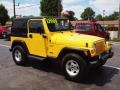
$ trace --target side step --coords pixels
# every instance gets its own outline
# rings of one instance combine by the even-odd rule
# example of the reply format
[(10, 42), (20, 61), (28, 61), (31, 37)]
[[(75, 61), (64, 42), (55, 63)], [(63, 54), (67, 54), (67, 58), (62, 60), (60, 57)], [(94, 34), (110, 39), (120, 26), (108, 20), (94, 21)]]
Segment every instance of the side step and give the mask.
[(34, 59), (43, 61), (43, 60), (47, 58), (43, 57), (36, 56), (30, 55), (28, 55), (28, 58), (33, 58)]

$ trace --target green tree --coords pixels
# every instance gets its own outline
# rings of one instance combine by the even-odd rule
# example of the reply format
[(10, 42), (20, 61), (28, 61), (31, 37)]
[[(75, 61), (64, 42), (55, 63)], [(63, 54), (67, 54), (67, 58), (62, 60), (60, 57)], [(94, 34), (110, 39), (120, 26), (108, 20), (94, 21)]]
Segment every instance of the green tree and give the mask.
[(94, 18), (95, 14), (95, 13), (92, 8), (88, 7), (88, 9), (87, 7), (81, 15), (81, 18), (84, 20), (92, 20)]
[(10, 18), (10, 21), (13, 21), (15, 19), (14, 16)]
[(115, 12), (107, 17), (109, 18), (107, 19), (112, 20), (117, 20), (119, 15), (119, 13), (117, 12)]
[(98, 14), (95, 18), (95, 20), (100, 20), (98, 21), (103, 20), (103, 18), (101, 14)]
[(62, 11), (62, 7), (61, 0), (42, 0), (40, 1), (41, 7), (40, 8), (42, 17), (43, 16), (58, 16), (58, 1), (60, 1), (60, 13)]
[(9, 17), (7, 9), (1, 4), (0, 5), (0, 22), (2, 25), (6, 25), (5, 24), (9, 19)]
[(112, 14), (104, 17), (104, 20), (117, 20), (119, 17), (119, 13), (117, 12), (115, 12)]
[(67, 15), (63, 13), (63, 17), (67, 18), (72, 21), (75, 20), (77, 20), (76, 16), (75, 18), (75, 13), (72, 11), (66, 11), (69, 13)]

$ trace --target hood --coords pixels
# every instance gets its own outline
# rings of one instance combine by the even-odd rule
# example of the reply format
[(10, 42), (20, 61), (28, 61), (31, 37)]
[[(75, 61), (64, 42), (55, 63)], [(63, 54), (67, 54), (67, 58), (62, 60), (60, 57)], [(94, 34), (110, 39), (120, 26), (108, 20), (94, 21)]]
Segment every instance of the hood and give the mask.
[(55, 44), (60, 44), (58, 45), (62, 44), (60, 45), (65, 44), (66, 44), (70, 46), (72, 45), (73, 46), (78, 46), (85, 47), (87, 42), (89, 45), (89, 47), (92, 47), (93, 43), (100, 40), (104, 40), (105, 39), (98, 37), (89, 35), (74, 33), (76, 32), (55, 32), (57, 33), (53, 33), (51, 38), (51, 42)]

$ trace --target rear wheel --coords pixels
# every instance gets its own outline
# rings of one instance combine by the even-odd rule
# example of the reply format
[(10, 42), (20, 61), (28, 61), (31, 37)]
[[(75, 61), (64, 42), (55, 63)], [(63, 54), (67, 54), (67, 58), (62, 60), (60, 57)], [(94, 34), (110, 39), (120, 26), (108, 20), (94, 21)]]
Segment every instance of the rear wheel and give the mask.
[(66, 78), (73, 81), (78, 81), (83, 79), (84, 77), (85, 75), (86, 77), (87, 69), (87, 65), (83, 58), (80, 56), (76, 54), (68, 54), (64, 56), (63, 61), (63, 70)]
[(14, 62), (18, 65), (22, 65), (22, 66), (27, 64), (27, 60), (28, 62), (27, 58), (28, 60), (27, 55), (25, 51), (21, 46), (15, 46), (13, 49), (12, 54)]

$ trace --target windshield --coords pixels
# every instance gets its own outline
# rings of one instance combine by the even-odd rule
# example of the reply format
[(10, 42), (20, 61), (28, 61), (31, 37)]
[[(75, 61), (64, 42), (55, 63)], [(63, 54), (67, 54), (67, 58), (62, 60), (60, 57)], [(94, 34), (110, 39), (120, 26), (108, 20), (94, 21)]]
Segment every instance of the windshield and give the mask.
[(61, 31), (65, 31), (72, 30), (72, 25), (71, 25), (69, 20), (67, 19), (60, 19), (48, 18), (50, 19), (46, 19), (46, 22), (48, 27), (51, 32)]
[(75, 28), (76, 31), (88, 31), (92, 30), (92, 25), (90, 24), (77, 24)]

